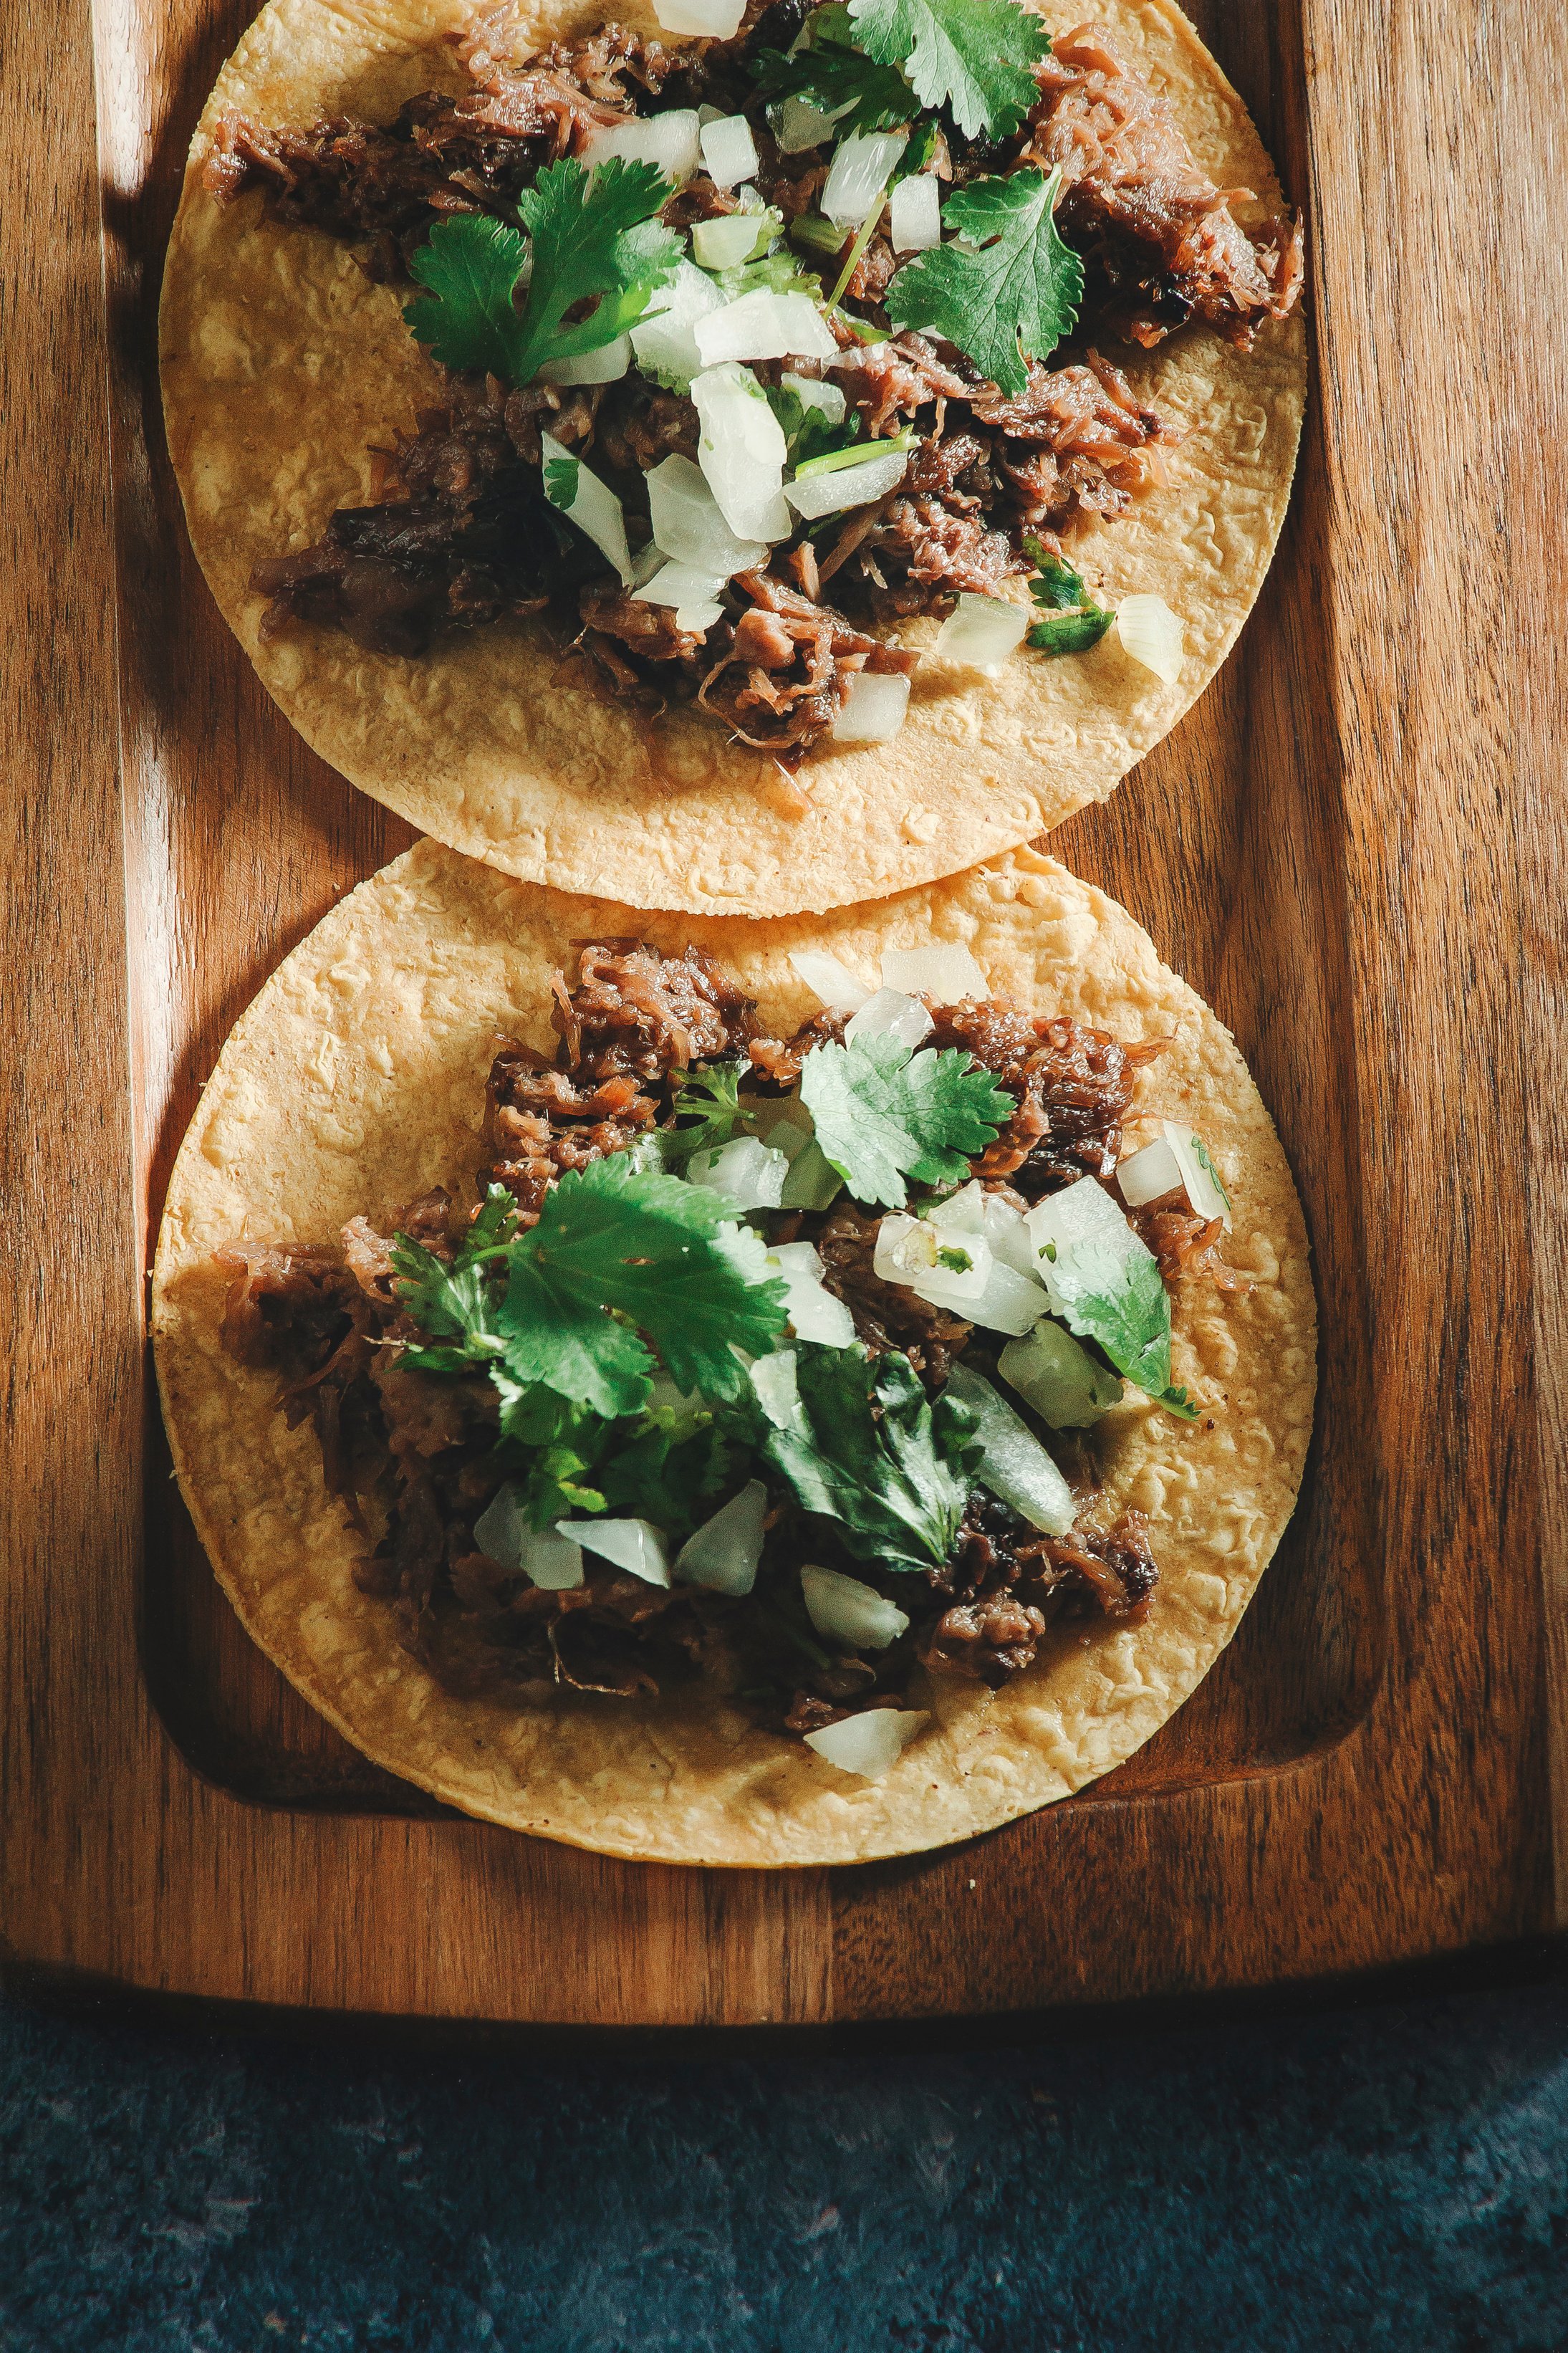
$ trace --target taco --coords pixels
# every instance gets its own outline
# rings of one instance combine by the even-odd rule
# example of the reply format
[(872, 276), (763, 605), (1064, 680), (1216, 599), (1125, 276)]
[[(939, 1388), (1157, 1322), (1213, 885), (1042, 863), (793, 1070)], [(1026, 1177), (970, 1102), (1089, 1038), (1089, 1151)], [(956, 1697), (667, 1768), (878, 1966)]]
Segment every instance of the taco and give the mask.
[(1037, 852), (829, 919), (743, 923), (647, 916), (522, 885), (426, 842), (346, 898), (271, 977), (224, 1050), (174, 1171), (156, 1263), (153, 1330), (178, 1478), (216, 1570), (251, 1634), (320, 1711), (378, 1763), (479, 1817), (620, 1856), (705, 1864), (831, 1863), (916, 1851), (977, 1833), (1067, 1794), (1128, 1757), (1190, 1694), (1233, 1632), (1292, 1508), (1312, 1418), (1315, 1322), (1303, 1223), (1279, 1141), (1231, 1038), (1119, 907)]
[(1173, 5), (1105, 0), (1091, 25), (1015, 0), (668, 0), (608, 26), (593, 0), (478, 15), (467, 0), (270, 0), (221, 73), (195, 134), (164, 277), (161, 337), (168, 439), (195, 547), (221, 608), (289, 720), (346, 776), (437, 838), (516, 875), (644, 906), (768, 913), (829, 907), (958, 871), (1100, 799), (1184, 711), (1222, 660), (1258, 591), (1283, 518), (1304, 397), (1300, 235), (1237, 97)]

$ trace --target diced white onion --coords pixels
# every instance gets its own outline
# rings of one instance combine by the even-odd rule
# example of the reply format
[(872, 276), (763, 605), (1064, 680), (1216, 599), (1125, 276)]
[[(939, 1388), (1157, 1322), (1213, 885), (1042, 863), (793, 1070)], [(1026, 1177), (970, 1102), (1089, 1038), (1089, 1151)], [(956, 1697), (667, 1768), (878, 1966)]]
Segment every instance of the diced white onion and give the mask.
[(963, 592), (959, 596), (955, 611), (942, 625), (931, 649), (936, 657), (975, 670), (991, 678), (1000, 675), (1008, 658), (1016, 651), (1030, 625), (1030, 615), (1025, 607), (1004, 598)]
[(694, 333), (704, 367), (715, 366), (728, 361), (752, 361), (798, 355), (820, 360), (837, 355), (837, 345), (811, 297), (801, 291), (779, 293), (762, 287), (740, 297), (698, 322)]
[(1168, 685), (1174, 684), (1180, 676), (1184, 657), (1184, 625), (1161, 596), (1151, 594), (1138, 594), (1122, 598), (1117, 609), (1115, 627), (1123, 649), (1136, 661), (1151, 670)]
[(927, 1221), (941, 1231), (952, 1234), (984, 1234), (985, 1194), (978, 1180), (973, 1179), (927, 1212)]
[(692, 177), (699, 166), (699, 126), (696, 110), (674, 110), (659, 115), (596, 127), (588, 132), (583, 151), (583, 161), (595, 166), (616, 155), (629, 162), (648, 162), (663, 171), (678, 189)]
[(702, 162), (714, 185), (728, 188), (749, 179), (758, 167), (759, 158), (751, 125), (743, 115), (729, 115), (711, 120), (699, 129)]
[(692, 1534), (675, 1558), (675, 1580), (737, 1596), (752, 1592), (763, 1550), (763, 1522), (767, 1507), (767, 1490), (762, 1482), (753, 1480)]
[(796, 1339), (838, 1348), (852, 1345), (856, 1337), (853, 1318), (846, 1303), (822, 1283), (823, 1261), (808, 1242), (775, 1246), (768, 1255), (768, 1271), (783, 1278), (786, 1287), (786, 1311)]
[(852, 974), (837, 957), (826, 951), (807, 950), (791, 951), (789, 960), (797, 976), (815, 993), (826, 1009), (837, 1012), (858, 1013), (873, 993)]
[(933, 174), (922, 173), (906, 176), (894, 186), (890, 199), (890, 242), (895, 251), (905, 252), (933, 248), (942, 243), (942, 232), (939, 183)]
[(963, 1312), (965, 1319), (983, 1328), (1016, 1336), (1031, 1331), (1045, 1303), (1045, 1294), (1039, 1282), (993, 1258), (984, 1291)]
[(859, 463), (795, 479), (785, 485), (785, 495), (797, 512), (809, 521), (881, 500), (899, 484), (908, 468), (910, 452), (898, 449)]
[(700, 637), (705, 637), (707, 631), (725, 617), (723, 607), (714, 600), (692, 605), (684, 605), (676, 608), (677, 628), (681, 631)]
[(589, 353), (548, 363), (540, 371), (540, 381), (561, 386), (597, 385), (618, 381), (627, 374), (631, 364), (632, 352), (629, 337), (625, 334)]
[(838, 1769), (870, 1781), (881, 1780), (898, 1760), (903, 1750), (931, 1722), (930, 1711), (902, 1711), (891, 1708), (870, 1708), (805, 1736), (805, 1744)]
[(851, 677), (848, 692), (830, 732), (835, 741), (850, 744), (887, 742), (894, 738), (905, 722), (911, 683), (906, 674), (861, 672)]
[(859, 228), (880, 195), (908, 141), (905, 132), (854, 133), (838, 144), (820, 199), (821, 211), (837, 226)]
[(882, 986), (931, 998), (942, 1006), (984, 998), (989, 993), (989, 982), (968, 947), (956, 942), (905, 950), (885, 950), (881, 963)]
[(720, 271), (744, 266), (772, 239), (772, 226), (751, 213), (739, 212), (696, 223), (691, 232), (693, 259), (706, 270)]
[(1108, 1257), (1118, 1271), (1133, 1261), (1153, 1257), (1129, 1225), (1122, 1211), (1095, 1178), (1087, 1176), (1034, 1206), (1026, 1219), (1036, 1253), (1037, 1270), (1054, 1313), (1065, 1315), (1076, 1302), (1077, 1285), (1073, 1279), (1078, 1262), (1087, 1254), (1100, 1275)]
[(1036, 1254), (1024, 1214), (993, 1192), (984, 1196), (983, 1229), (995, 1260), (1021, 1274), (1037, 1280)]
[(560, 509), (604, 554), (618, 574), (624, 586), (631, 585), (633, 567), (621, 503), (611, 490), (586, 465), (545, 431), (541, 433), (542, 456), (546, 469), (554, 461), (564, 461), (576, 467), (574, 496), (570, 505)]
[(816, 1630), (828, 1640), (849, 1649), (885, 1649), (910, 1627), (909, 1615), (869, 1586), (839, 1572), (808, 1564), (801, 1568), (801, 1587), (807, 1613)]
[(1116, 1174), (1124, 1199), (1130, 1207), (1138, 1207), (1178, 1187), (1184, 1190), (1194, 1214), (1206, 1219), (1219, 1219), (1228, 1232), (1232, 1227), (1230, 1203), (1214, 1170), (1206, 1146), (1194, 1130), (1165, 1119), (1160, 1138), (1120, 1163)]
[(1016, 1337), (998, 1354), (998, 1372), (1052, 1428), (1088, 1427), (1122, 1398), (1122, 1381), (1097, 1362), (1061, 1324), (1045, 1316), (1024, 1336)]
[(842, 388), (829, 382), (805, 377), (785, 371), (781, 374), (781, 387), (794, 393), (805, 409), (819, 411), (826, 423), (835, 426), (843, 422), (847, 412), (847, 401)]
[(1039, 1528), (1051, 1535), (1065, 1535), (1075, 1523), (1076, 1508), (1070, 1489), (1052, 1458), (991, 1385), (971, 1368), (960, 1363), (950, 1374), (945, 1394), (973, 1409), (977, 1416), (975, 1435), (984, 1449), (977, 1473), (985, 1485)]
[(619, 1520), (597, 1519), (561, 1521), (556, 1524), (558, 1533), (652, 1586), (668, 1587), (669, 1568), (665, 1536), (653, 1524), (642, 1518)]
[(646, 476), (655, 541), (669, 558), (719, 582), (762, 563), (768, 552), (764, 542), (739, 538), (730, 528), (700, 469), (686, 457), (673, 453)]
[(657, 290), (653, 300), (658, 307), (629, 333), (639, 368), (671, 391), (685, 393), (701, 365), (694, 332), (696, 321), (722, 306), (724, 295), (704, 270), (683, 259), (669, 281)]
[(755, 1361), (750, 1368), (753, 1387), (763, 1411), (777, 1428), (786, 1428), (799, 1414), (797, 1367), (795, 1350), (782, 1347)]
[(934, 1029), (934, 1020), (926, 1007), (907, 993), (884, 986), (868, 998), (847, 1025), (844, 1035), (849, 1043), (866, 1035), (891, 1034), (912, 1049)]
[(739, 29), (744, 12), (745, 0), (654, 0), (654, 16), (664, 29), (674, 33), (725, 40), (732, 38)]
[(666, 564), (643, 585), (633, 591), (634, 599), (670, 608), (713, 600), (723, 585), (722, 580), (686, 564), (672, 561)]
[(509, 1481), (473, 1525), (475, 1541), (486, 1556), (506, 1569), (520, 1570), (541, 1590), (566, 1590), (584, 1583), (581, 1546), (553, 1531), (534, 1530), (522, 1509), (520, 1489)]
[(785, 1154), (769, 1148), (753, 1136), (741, 1136), (723, 1145), (693, 1154), (688, 1161), (685, 1173), (689, 1182), (720, 1194), (742, 1212), (778, 1207), (790, 1165)]
[[(890, 1213), (880, 1219), (874, 1253), (873, 1271), (880, 1280), (913, 1290), (931, 1303), (953, 1307), (968, 1316), (968, 1304), (982, 1296), (993, 1268), (989, 1247), (981, 1234), (944, 1231), (924, 1219), (902, 1213)], [(944, 1265), (940, 1262), (942, 1253), (967, 1263)]]
[(787, 536), (792, 527), (791, 513), (781, 489), (787, 449), (784, 435), (755, 379), (736, 363), (706, 371), (694, 379), (689, 392), (700, 417), (700, 463), (724, 519), (739, 538), (772, 541)]
[(784, 99), (777, 111), (775, 135), (777, 144), (782, 153), (797, 153), (824, 143), (833, 137), (834, 117), (821, 111), (802, 98), (793, 96)]

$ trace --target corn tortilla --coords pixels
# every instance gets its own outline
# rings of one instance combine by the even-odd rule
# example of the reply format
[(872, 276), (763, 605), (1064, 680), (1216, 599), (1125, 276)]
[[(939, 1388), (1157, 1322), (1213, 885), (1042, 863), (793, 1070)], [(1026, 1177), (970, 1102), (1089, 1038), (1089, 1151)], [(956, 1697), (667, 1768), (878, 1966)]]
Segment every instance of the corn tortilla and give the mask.
[[(353, 783), (437, 838), (510, 874), (645, 907), (773, 915), (879, 896), (952, 873), (1035, 836), (1100, 798), (1174, 724), (1222, 662), (1258, 593), (1283, 519), (1299, 438), (1306, 375), (1301, 317), (1264, 327), (1249, 354), (1201, 330), (1126, 363), (1134, 385), (1182, 432), (1157, 486), (1124, 519), (1074, 543), (1087, 575), (1110, 604), (1136, 590), (1162, 594), (1185, 625), (1185, 661), (1169, 687), (1108, 638), (1087, 655), (1057, 660), (1021, 652), (995, 681), (933, 659), (917, 671), (907, 724), (890, 744), (821, 749), (800, 772), (808, 807), (766, 756), (731, 743), (719, 723), (687, 708), (657, 718), (552, 680), (560, 658), (537, 622), (518, 619), (447, 639), (421, 659), (365, 652), (340, 633), (295, 627), (267, 644), (258, 636), (264, 603), (247, 585), (258, 560), (315, 542), (336, 507), (371, 497), (371, 447), (441, 399), (439, 375), (401, 322), (399, 290), (368, 281), (347, 248), (325, 236), (265, 220), (257, 195), (224, 208), (199, 184), (214, 120), (230, 107), (275, 125), (342, 111), (383, 122), (419, 90), (466, 86), (442, 37), (468, 24), (477, 0), (269, 0), (222, 71), (196, 132), (165, 269), (161, 325), (166, 430), (193, 543), (217, 603), (275, 700), (305, 739)], [(1111, 29), (1125, 58), (1169, 96), (1198, 159), (1220, 185), (1278, 202), (1277, 179), (1240, 101), (1185, 19), (1167, 0), (1100, 0), (1092, 20)], [(517, 11), (521, 51), (590, 27), (609, 15), (657, 32), (647, 5), (524, 0)], [(1058, 33), (1080, 21), (1084, 0), (1047, 0), (1041, 13)], [(929, 646), (937, 622), (905, 624), (903, 642)]]
[[(1232, 1039), (1119, 905), (1028, 849), (958, 879), (827, 917), (757, 923), (643, 915), (517, 882), (426, 841), (346, 898), (271, 976), (224, 1049), (174, 1169), (156, 1262), (153, 1326), (166, 1420), (182, 1487), (218, 1577), (252, 1636), (318, 1709), (374, 1761), (475, 1816), (615, 1855), (683, 1863), (767, 1866), (848, 1862), (918, 1851), (975, 1834), (1068, 1794), (1128, 1757), (1190, 1694), (1233, 1632), (1292, 1510), (1310, 1429), (1315, 1381), (1314, 1309), (1303, 1220), (1279, 1139)], [(392, 1609), (354, 1586), (355, 1542), (324, 1485), (313, 1431), (285, 1428), (271, 1377), (234, 1362), (219, 1341), (226, 1284), (211, 1253), (240, 1242), (325, 1240), (362, 1210), (384, 1229), (411, 1198), (439, 1182), (473, 1196), (487, 1075), (499, 1029), (550, 1050), (550, 975), (579, 940), (633, 933), (669, 950), (697, 942), (737, 972), (775, 1034), (788, 1034), (816, 1005), (786, 961), (792, 947), (826, 946), (870, 980), (886, 948), (957, 939), (970, 945), (997, 994), (1104, 1026), (1129, 1042), (1173, 1033), (1175, 1043), (1140, 1080), (1138, 1116), (1189, 1118), (1208, 1142), (1236, 1208), (1226, 1254), (1251, 1286), (1227, 1295), (1204, 1281), (1177, 1286), (1173, 1370), (1203, 1409), (1190, 1426), (1141, 1400), (1107, 1418), (1106, 1508), (1145, 1510), (1162, 1578), (1143, 1625), (1063, 1629), (1031, 1670), (997, 1692), (938, 1677), (912, 1700), (935, 1718), (881, 1783), (856, 1781), (706, 1691), (626, 1703), (570, 1694), (533, 1713), (447, 1695), (401, 1646)]]

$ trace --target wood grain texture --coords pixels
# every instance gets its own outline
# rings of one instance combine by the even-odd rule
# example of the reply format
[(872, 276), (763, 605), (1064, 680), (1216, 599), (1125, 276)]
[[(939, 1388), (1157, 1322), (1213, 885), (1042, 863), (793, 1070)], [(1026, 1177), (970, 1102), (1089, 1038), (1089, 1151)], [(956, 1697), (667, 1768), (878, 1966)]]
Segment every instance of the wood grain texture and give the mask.
[[(1118, 895), (1236, 1030), (1293, 1155), (1314, 1238), (1325, 1336), (1321, 1422), (1298, 1519), (1230, 1652), (1159, 1739), (1092, 1792), (958, 1852), (831, 1875), (708, 1874), (619, 1865), (461, 1821), (374, 1772), (321, 1724), (239, 1634), (182, 1521), (143, 1391), (139, 1274), (170, 1156), (223, 1035), (262, 976), (341, 893), (408, 839), (290, 736), (216, 618), (184, 544), (159, 441), (151, 333), (157, 265), (190, 126), (247, 12), (241, 0), (99, 0), (95, 26), (109, 277), (103, 299), (83, 0), (45, 26), (6, 2), (4, 410), (5, 1036), (27, 1041), (4, 1075), (0, 1668), (5, 1691), (3, 1936), (15, 1957), (176, 1990), (404, 2013), (632, 2023), (913, 2016), (1274, 1980), (1495, 1942), (1546, 1926), (1568, 1910), (1568, 1322), (1561, 850), (1552, 811), (1563, 533), (1522, 417), (1562, 417), (1560, 197), (1527, 209), (1518, 266), (1433, 267), (1473, 245), (1474, 195), (1547, 167), (1557, 76), (1517, 0), (1455, 31), (1434, 7), (1221, 0), (1198, 16), (1311, 219), (1317, 371), (1300, 494), (1273, 575), (1236, 656), (1186, 723), (1114, 797), (1051, 839), (1052, 850)], [(68, 396), (40, 414), (41, 378)]]

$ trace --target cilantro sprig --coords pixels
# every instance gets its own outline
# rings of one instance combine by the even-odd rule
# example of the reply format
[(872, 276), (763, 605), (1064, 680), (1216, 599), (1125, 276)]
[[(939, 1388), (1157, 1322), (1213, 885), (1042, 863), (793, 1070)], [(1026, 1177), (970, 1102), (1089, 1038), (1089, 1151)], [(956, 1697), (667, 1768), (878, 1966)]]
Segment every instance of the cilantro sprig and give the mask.
[[(646, 317), (654, 290), (676, 269), (682, 240), (655, 219), (672, 190), (668, 180), (654, 164), (613, 156), (590, 173), (570, 157), (547, 167), (518, 198), (519, 211), (531, 237), (532, 264), (526, 301), (520, 311), (515, 298), (529, 250), (519, 230), (488, 216), (462, 215), (437, 223), (410, 265), (413, 276), (428, 291), (405, 306), (405, 322), (438, 361), (454, 370), (486, 370), (518, 386), (527, 385), (544, 365), (601, 349)], [(566, 311), (595, 297), (590, 314), (568, 325)]]
[(788, 1483), (804, 1510), (833, 1519), (850, 1556), (901, 1572), (942, 1567), (951, 1554), (973, 1485), (973, 1411), (945, 1396), (931, 1405), (907, 1358), (893, 1352), (874, 1359), (858, 1345), (840, 1350), (805, 1344), (797, 1349), (798, 1409), (785, 1427), (771, 1430), (763, 1448), (764, 1458)]
[(721, 1147), (747, 1131), (752, 1107), (741, 1103), (738, 1088), (745, 1065), (731, 1060), (687, 1070), (680, 1074), (674, 1103), (674, 1126), (663, 1133), (664, 1157), (669, 1166), (684, 1162), (699, 1151)]
[(1037, 540), (1029, 539), (1025, 543), (1038, 570), (1030, 582), (1030, 593), (1044, 616), (1029, 629), (1027, 642), (1033, 649), (1052, 656), (1078, 653), (1089, 649), (1104, 637), (1115, 618), (1114, 611), (1094, 602), (1080, 575), (1063, 560), (1050, 554)]
[(837, 134), (876, 132), (910, 121), (919, 110), (916, 96), (895, 59), (883, 63), (855, 46), (855, 33), (847, 8), (831, 5), (818, 10), (809, 20), (806, 43), (787, 55), (773, 49), (760, 50), (751, 65), (759, 96), (770, 103), (796, 96), (833, 119)]
[(736, 1223), (720, 1196), (668, 1176), (634, 1168), (623, 1154), (564, 1174), (550, 1189), (532, 1230), (519, 1235), (506, 1224), (512, 1205), (498, 1187), (449, 1267), (422, 1246), (399, 1237), (394, 1258), (404, 1303), (437, 1345), (410, 1348), (404, 1361), (432, 1372), (491, 1371), (506, 1408), (521, 1409), (523, 1393), (540, 1387), (610, 1419), (644, 1409), (657, 1366), (648, 1342), (681, 1389), (721, 1399), (742, 1396), (743, 1374), (734, 1350), (765, 1353), (786, 1326), (785, 1285), (767, 1273), (765, 1244)]
[(887, 1033), (866, 1036), (848, 1045), (826, 1044), (808, 1053), (801, 1068), (800, 1094), (814, 1119), (816, 1141), (858, 1200), (900, 1208), (907, 1200), (906, 1178), (931, 1186), (957, 1184), (968, 1177), (970, 1158), (985, 1150), (1016, 1110), (1014, 1101), (963, 1049), (913, 1050), (896, 1038)]
[(1050, 50), (1050, 38), (1037, 17), (1013, 0), (848, 0), (848, 14), (860, 45), (872, 60), (902, 68), (921, 103), (930, 109), (946, 106), (965, 135), (1004, 138), (1016, 131), (1038, 97), (1035, 69)]
[(1073, 326), (1084, 296), (1084, 264), (1056, 231), (1053, 208), (1062, 178), (1059, 165), (1047, 178), (1030, 165), (999, 177), (980, 177), (950, 195), (943, 208), (943, 224), (966, 242), (950, 241), (920, 254), (895, 273), (885, 296), (889, 318), (897, 328), (928, 328), (958, 345), (1006, 396), (1016, 399), (1027, 387), (1027, 361), (1046, 358)]

